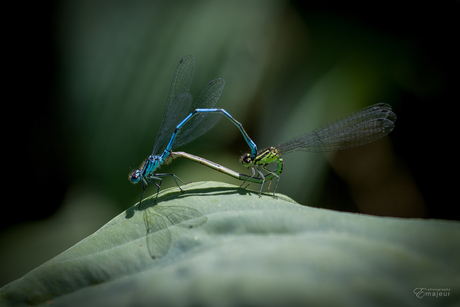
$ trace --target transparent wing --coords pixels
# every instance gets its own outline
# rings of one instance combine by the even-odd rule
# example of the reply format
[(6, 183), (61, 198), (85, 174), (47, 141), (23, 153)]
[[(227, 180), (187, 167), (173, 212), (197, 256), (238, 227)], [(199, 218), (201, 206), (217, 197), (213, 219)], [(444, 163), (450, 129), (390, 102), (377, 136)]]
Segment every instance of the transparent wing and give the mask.
[[(174, 148), (182, 146), (192, 141), (202, 135), (216, 125), (221, 117), (221, 113), (198, 113), (191, 118), (180, 130), (173, 147)], [(199, 108), (204, 109), (213, 108), (221, 96), (225, 83), (224, 79), (219, 78), (209, 82), (207, 86), (202, 91), (191, 106), (188, 114)]]
[(163, 217), (154, 211), (153, 207), (149, 207), (148, 209), (144, 210), (143, 217), (147, 232), (146, 236), (147, 246), (151, 257), (157, 259), (163, 257), (168, 251), (170, 247), (171, 243), (171, 234), (169, 230)]
[(188, 93), (184, 93), (178, 95), (173, 99), (171, 104), (168, 109), (168, 113), (164, 117), (154, 145), (153, 154), (163, 151), (166, 144), (170, 139), (176, 127), (190, 112), (190, 108), (192, 101), (192, 96)]
[(175, 127), (187, 114), (183, 116), (176, 116), (180, 119), (171, 120), (170, 116), (175, 114), (179, 110), (183, 110), (187, 111), (190, 109), (190, 105), (182, 105), (180, 104), (186, 101), (176, 98), (182, 94), (188, 94), (193, 80), (195, 65), (194, 57), (191, 55), (187, 55), (180, 60), (176, 68), (169, 91), (165, 108), (163, 119), (157, 134), (153, 151), (154, 155), (157, 151), (167, 140), (172, 133), (171, 128), (173, 131)]
[(396, 115), (391, 111), (391, 107), (387, 104), (381, 103), (363, 109), (353, 113), (348, 116), (321, 127), (309, 133), (295, 137), (277, 147), (283, 155), (284, 154), (298, 150), (314, 152), (320, 152), (340, 150), (365, 145), (385, 136), (391, 132), (394, 128), (394, 123), (396, 120)]
[(156, 211), (166, 217), (171, 223), (171, 224), (187, 228), (197, 227), (203, 224), (207, 221), (207, 217), (206, 217), (200, 212), (194, 209), (188, 207), (182, 206), (156, 206), (155, 209)]
[(176, 68), (171, 84), (166, 104), (165, 113), (167, 112), (168, 107), (172, 101), (177, 95), (189, 92), (193, 80), (195, 67), (195, 61), (193, 55), (187, 55), (182, 58), (179, 62)]

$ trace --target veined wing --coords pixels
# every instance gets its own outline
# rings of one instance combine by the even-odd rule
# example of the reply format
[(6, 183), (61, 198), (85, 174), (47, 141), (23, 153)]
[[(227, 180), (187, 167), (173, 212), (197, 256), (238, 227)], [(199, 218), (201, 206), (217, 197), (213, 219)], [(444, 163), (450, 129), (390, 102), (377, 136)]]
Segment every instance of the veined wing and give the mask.
[(197, 210), (188, 207), (182, 206), (155, 206), (154, 209), (159, 213), (164, 216), (170, 221), (172, 225), (175, 225), (187, 228), (197, 227), (203, 224), (207, 221), (207, 217), (205, 217), (202, 213)]
[(170, 247), (171, 243), (171, 234), (163, 217), (154, 210), (153, 207), (149, 207), (143, 212), (144, 221), (146, 228), (147, 232), (146, 237), (147, 245), (149, 253), (152, 258), (157, 259), (163, 257), (168, 251)]
[[(181, 129), (174, 144), (173, 148), (182, 146), (192, 141), (202, 135), (216, 125), (221, 117), (221, 113), (198, 113), (193, 116)], [(193, 103), (188, 113), (189, 114), (196, 109), (206, 109), (213, 108), (219, 99), (223, 91), (225, 83), (224, 79), (220, 78), (210, 81)]]
[(387, 104), (382, 103), (373, 105), (353, 113), (345, 117), (323, 126), (309, 133), (293, 138), (277, 147), (283, 155), (284, 154), (298, 150), (314, 152), (321, 152), (339, 150), (365, 145), (385, 136), (393, 130), (396, 119), (396, 115), (391, 111), (391, 107)]
[(192, 96), (188, 93), (183, 93), (176, 96), (168, 110), (169, 113), (165, 115), (156, 140), (155, 142), (153, 154), (158, 154), (162, 152), (165, 148), (170, 140), (174, 132), (177, 125), (190, 113), (189, 109), (192, 102)]
[[(185, 113), (190, 109), (190, 103), (181, 105), (187, 101), (183, 99), (186, 96), (182, 96), (182, 100), (177, 98), (180, 94), (188, 94), (193, 80), (195, 65), (194, 57), (191, 55), (187, 55), (180, 60), (176, 68), (169, 91), (164, 113), (164, 116), (156, 137), (153, 151), (153, 155), (157, 153), (159, 148), (169, 139), (174, 129), (185, 116), (189, 114)], [(184, 111), (180, 114), (176, 113), (179, 109)]]
[(188, 93), (192, 84), (193, 78), (194, 77), (195, 63), (194, 57), (191, 55), (185, 55), (179, 62), (177, 66), (173, 77), (168, 95), (165, 112), (168, 108), (168, 107), (173, 99), (179, 94)]

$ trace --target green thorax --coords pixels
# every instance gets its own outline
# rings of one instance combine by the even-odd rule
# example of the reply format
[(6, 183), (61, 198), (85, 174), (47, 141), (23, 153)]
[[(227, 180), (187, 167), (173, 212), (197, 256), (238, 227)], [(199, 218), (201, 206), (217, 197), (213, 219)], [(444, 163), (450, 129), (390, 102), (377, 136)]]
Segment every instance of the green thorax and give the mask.
[(257, 155), (257, 156), (254, 160), (254, 164), (257, 165), (261, 165), (265, 166), (273, 162), (280, 160), (280, 158), (281, 154), (279, 150), (274, 147), (269, 147)]

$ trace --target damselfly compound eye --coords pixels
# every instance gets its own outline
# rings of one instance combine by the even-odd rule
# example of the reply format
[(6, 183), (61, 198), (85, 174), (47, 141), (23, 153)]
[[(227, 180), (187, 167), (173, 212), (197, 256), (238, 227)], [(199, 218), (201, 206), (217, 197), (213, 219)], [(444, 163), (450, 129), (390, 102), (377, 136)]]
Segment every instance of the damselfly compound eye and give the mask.
[(246, 167), (250, 166), (251, 162), (252, 162), (251, 155), (248, 153), (244, 154), (241, 158), (240, 161), (242, 164), (242, 165)]
[(136, 184), (135, 183), (139, 182), (140, 178), (140, 172), (139, 170), (136, 170), (132, 171), (129, 175), (129, 179), (132, 183)]

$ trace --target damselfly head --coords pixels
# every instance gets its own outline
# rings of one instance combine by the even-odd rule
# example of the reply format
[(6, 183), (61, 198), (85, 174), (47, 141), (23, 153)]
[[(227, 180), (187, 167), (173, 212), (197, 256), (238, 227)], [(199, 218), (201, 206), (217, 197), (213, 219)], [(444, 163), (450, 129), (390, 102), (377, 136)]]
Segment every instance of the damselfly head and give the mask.
[(251, 155), (248, 153), (241, 155), (240, 162), (241, 162), (243, 166), (248, 167), (249, 167), (253, 164), (252, 163)]
[(137, 170), (132, 170), (129, 174), (129, 175), (128, 179), (134, 184), (138, 183), (139, 182), (142, 175), (142, 172), (146, 163), (148, 159), (147, 159), (143, 161)]
[(134, 184), (138, 183), (140, 179), (141, 175), (141, 171), (139, 170), (133, 170), (129, 175), (129, 180)]

